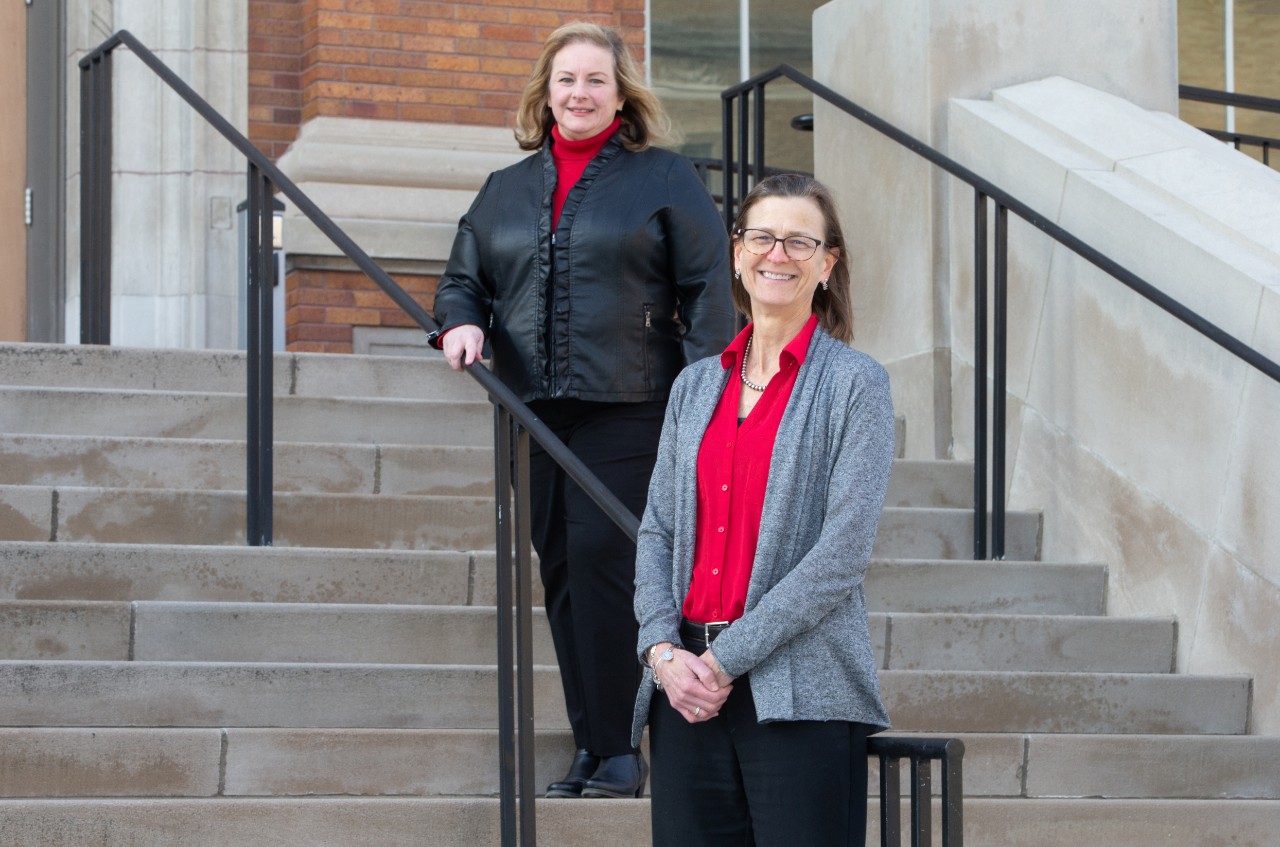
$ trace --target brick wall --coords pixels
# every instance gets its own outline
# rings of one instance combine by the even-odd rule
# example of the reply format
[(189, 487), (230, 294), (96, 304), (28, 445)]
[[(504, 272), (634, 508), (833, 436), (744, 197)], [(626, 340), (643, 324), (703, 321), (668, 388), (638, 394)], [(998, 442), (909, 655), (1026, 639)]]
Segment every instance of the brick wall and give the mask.
[[(300, 269), (289, 272), (286, 279), (286, 344), (290, 352), (352, 353), (354, 327), (416, 327), (416, 323), (362, 272), (350, 271)], [(392, 279), (409, 293), (424, 308), (431, 309), (437, 277), (411, 274), (392, 274)]]
[(249, 5), (248, 107), (248, 138), (274, 161), (281, 156), (296, 136), (301, 118), (300, 84), (302, 32), (300, 14), (302, 4), (296, 0), (250, 0)]
[(296, 136), (299, 123), (319, 115), (509, 127), (521, 92), (546, 36), (556, 27), (576, 19), (620, 27), (641, 58), (643, 51), (644, 0), (495, 0), (491, 2), (452, 3), (429, 0), (249, 0), (250, 139), (275, 159)]
[(643, 37), (643, 0), (503, 0), (475, 3), (429, 2), (425, 0), (307, 0), (303, 3), (302, 118), (325, 115), (494, 126), (508, 126), (544, 38), (555, 28), (569, 20), (580, 19), (628, 28), (640, 45)]
[[(558, 26), (578, 19), (621, 28), (638, 59), (643, 57), (645, 0), (497, 0), (457, 3), (428, 0), (249, 0), (249, 138), (274, 160), (286, 151), (303, 121), (319, 116), (329, 116), (483, 126), (511, 126), (522, 90), (546, 37)], [(351, 352), (354, 326), (412, 326), (412, 321), (360, 272), (299, 270), (287, 274), (286, 329), (288, 349), (296, 351)], [(395, 275), (395, 280), (429, 311), (433, 299), (436, 276)]]

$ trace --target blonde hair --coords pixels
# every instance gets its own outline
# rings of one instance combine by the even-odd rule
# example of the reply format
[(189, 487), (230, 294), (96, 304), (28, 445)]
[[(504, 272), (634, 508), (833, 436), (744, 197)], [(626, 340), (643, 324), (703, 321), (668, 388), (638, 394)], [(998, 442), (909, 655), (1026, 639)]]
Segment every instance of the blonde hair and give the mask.
[(638, 152), (652, 145), (665, 142), (670, 136), (670, 123), (656, 95), (644, 84), (643, 77), (619, 33), (613, 29), (586, 22), (571, 22), (556, 29), (547, 39), (524, 91), (516, 115), (515, 135), (521, 149), (534, 150), (543, 147), (555, 122), (549, 103), (549, 85), (552, 61), (560, 51), (571, 44), (583, 42), (612, 52), (619, 96), (623, 99), (620, 134), (627, 149)]

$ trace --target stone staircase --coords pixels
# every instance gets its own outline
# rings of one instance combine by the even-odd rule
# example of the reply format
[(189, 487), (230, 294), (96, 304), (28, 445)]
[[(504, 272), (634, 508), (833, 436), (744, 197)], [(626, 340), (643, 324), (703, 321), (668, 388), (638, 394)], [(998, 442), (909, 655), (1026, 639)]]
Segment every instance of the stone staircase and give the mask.
[[(483, 845), (498, 843), (491, 410), (478, 387), (435, 360), (296, 354), (276, 357), (275, 548), (244, 548), (244, 359), (235, 354), (3, 344), (0, 348), (0, 845)], [(1105, 617), (1105, 565), (1039, 562), (1039, 514), (1010, 514), (1009, 562), (969, 562), (971, 468), (960, 463), (898, 460), (866, 587), (894, 732), (944, 734), (965, 739), (965, 829), (970, 845), (1280, 845), (1280, 739), (1249, 736), (1249, 678), (1174, 673), (1175, 620)], [(648, 844), (647, 801), (540, 801), (539, 842), (545, 845)], [(539, 784), (559, 776), (570, 751), (549, 635), (535, 618)]]

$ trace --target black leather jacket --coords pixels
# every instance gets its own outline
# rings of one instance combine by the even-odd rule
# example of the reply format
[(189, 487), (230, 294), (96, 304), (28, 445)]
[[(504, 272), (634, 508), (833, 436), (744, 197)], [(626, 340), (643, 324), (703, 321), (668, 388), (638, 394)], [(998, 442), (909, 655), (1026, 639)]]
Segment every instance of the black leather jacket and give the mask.
[(472, 323), (487, 331), (496, 375), (523, 400), (572, 398), (613, 402), (664, 400), (677, 373), (689, 362), (720, 353), (734, 335), (735, 323), (729, 287), (730, 257), (726, 229), (706, 189), (686, 158), (656, 147), (637, 153), (625, 150), (616, 134), (589, 164), (567, 199), (552, 238), (552, 194), (558, 177), (549, 146), (514, 165), (491, 174), (459, 226), (448, 264), (438, 285), (434, 309), (441, 331)]

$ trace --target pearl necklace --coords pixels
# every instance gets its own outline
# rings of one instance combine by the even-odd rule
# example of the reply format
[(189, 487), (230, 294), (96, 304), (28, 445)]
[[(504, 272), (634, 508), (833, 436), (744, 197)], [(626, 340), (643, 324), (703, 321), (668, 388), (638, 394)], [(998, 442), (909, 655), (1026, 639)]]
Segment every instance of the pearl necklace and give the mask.
[(753, 338), (753, 335), (748, 338), (743, 357), (740, 372), (740, 377), (743, 384), (748, 387), (762, 393), (765, 391), (765, 386), (759, 385), (750, 381), (747, 376), (747, 366)]

